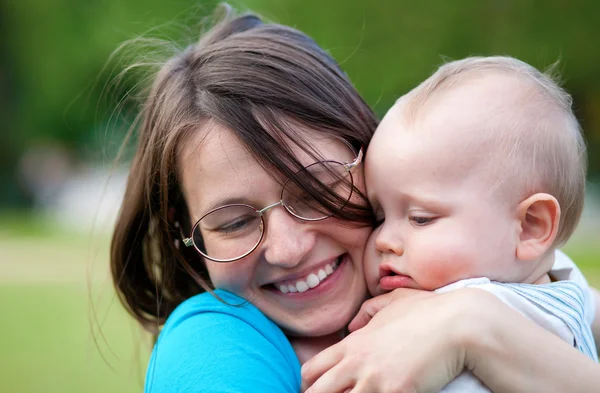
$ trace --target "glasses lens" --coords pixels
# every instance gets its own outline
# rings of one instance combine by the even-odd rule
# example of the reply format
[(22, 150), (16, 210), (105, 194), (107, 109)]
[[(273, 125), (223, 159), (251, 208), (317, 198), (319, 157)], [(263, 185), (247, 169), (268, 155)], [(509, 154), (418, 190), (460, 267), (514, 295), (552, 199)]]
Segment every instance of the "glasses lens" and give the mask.
[(262, 232), (262, 223), (260, 215), (254, 208), (244, 205), (228, 205), (213, 211), (203, 217), (195, 228), (193, 235), (194, 245), (203, 255), (211, 259), (224, 262), (242, 257), (253, 250), (261, 240)]
[(288, 181), (284, 187), (282, 200), (286, 208), (294, 215), (303, 219), (316, 220), (325, 218), (331, 216), (335, 211), (340, 210), (346, 205), (351, 196), (353, 187), (351, 173), (347, 171), (343, 164), (333, 161), (325, 161), (315, 163), (298, 172), (298, 176), (307, 180), (311, 192), (317, 194), (324, 199), (329, 206), (325, 206), (314, 198), (311, 194), (292, 181)]

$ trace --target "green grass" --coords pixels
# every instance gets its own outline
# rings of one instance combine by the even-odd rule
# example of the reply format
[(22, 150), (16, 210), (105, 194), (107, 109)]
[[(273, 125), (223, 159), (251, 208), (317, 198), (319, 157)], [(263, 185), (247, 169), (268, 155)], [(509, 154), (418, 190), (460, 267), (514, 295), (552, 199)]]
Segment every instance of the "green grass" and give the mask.
[[(141, 335), (136, 324), (123, 310), (115, 298), (108, 276), (107, 257), (108, 237), (103, 235), (75, 234), (56, 231), (52, 226), (34, 219), (17, 215), (7, 218), (0, 215), (0, 309), (2, 313), (0, 327), (0, 393), (53, 392), (70, 393), (141, 392), (149, 350), (148, 338)], [(585, 246), (569, 245), (565, 251), (580, 265), (591, 285), (600, 288), (600, 245), (587, 243)], [(97, 321), (90, 321), (90, 317), (95, 317)]]
[(37, 283), (6, 285), (0, 286), (0, 308), (3, 314), (0, 332), (0, 391), (17, 393), (36, 392), (142, 392), (143, 373), (147, 359), (148, 345), (136, 332), (137, 328), (115, 303), (107, 313), (108, 302), (99, 305), (98, 316), (103, 319), (100, 329), (105, 337), (98, 336), (99, 324), (90, 321), (90, 302), (86, 285), (72, 284), (44, 284)]
[(0, 393), (56, 392), (67, 393), (142, 392), (144, 375), (150, 347), (147, 337), (142, 334), (134, 321), (127, 315), (118, 302), (108, 276), (108, 238), (105, 234), (69, 233), (57, 229), (49, 223), (31, 216), (17, 213), (9, 215), (0, 214), (0, 307), (2, 311), (0, 327)]

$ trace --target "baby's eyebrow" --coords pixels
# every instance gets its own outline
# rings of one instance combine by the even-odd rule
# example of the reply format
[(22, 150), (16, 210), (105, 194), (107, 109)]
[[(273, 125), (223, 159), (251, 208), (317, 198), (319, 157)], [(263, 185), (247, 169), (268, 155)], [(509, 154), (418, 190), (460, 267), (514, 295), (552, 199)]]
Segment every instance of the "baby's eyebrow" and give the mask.
[(445, 208), (449, 205), (445, 201), (445, 199), (440, 196), (434, 195), (435, 196), (425, 195), (421, 193), (415, 194), (403, 193), (404, 198), (410, 203), (417, 203), (425, 206), (430, 207), (441, 209)]

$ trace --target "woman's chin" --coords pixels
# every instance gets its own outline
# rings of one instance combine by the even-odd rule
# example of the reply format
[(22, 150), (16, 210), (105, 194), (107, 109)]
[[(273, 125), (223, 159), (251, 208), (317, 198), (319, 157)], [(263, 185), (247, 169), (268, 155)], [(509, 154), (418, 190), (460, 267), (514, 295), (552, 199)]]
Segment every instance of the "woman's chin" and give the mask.
[(292, 337), (319, 337), (326, 336), (343, 332), (347, 324), (340, 325), (337, 321), (336, 323), (331, 323), (308, 326), (296, 326), (287, 328), (281, 327), (286, 335)]
[(339, 333), (344, 331), (349, 323), (358, 311), (364, 299), (361, 298), (352, 303), (345, 303), (342, 308), (335, 309), (328, 307), (313, 311), (304, 316), (298, 315), (280, 319), (276, 322), (282, 329), (286, 335), (296, 337), (320, 337)]

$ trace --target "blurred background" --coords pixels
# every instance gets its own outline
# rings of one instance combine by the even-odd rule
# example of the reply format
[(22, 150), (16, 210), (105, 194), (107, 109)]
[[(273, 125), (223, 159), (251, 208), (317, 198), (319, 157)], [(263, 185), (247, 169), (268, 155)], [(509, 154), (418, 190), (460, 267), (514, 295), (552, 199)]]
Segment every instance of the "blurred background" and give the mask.
[[(122, 80), (117, 77), (126, 65), (157, 52), (155, 47), (144, 53), (128, 47), (110, 56), (121, 43), (136, 37), (162, 37), (184, 44), (195, 40), (201, 29), (200, 21), (212, 11), (216, 2), (184, 0), (1, 0), (0, 5), (0, 305), (0, 392), (141, 392), (150, 343), (122, 309), (115, 297), (108, 273), (108, 250), (110, 231), (119, 206), (127, 174), (127, 158), (132, 149), (125, 149), (125, 159), (115, 165), (115, 157), (135, 113), (134, 101), (120, 99), (144, 82), (143, 74), (135, 72)], [(565, 249), (579, 264), (591, 283), (600, 288), (600, 44), (600, 2), (577, 0), (518, 1), (466, 0), (459, 2), (442, 1), (276, 0), (252, 0), (231, 4), (236, 8), (253, 10), (274, 21), (293, 26), (311, 35), (340, 62), (354, 83), (381, 117), (395, 100), (429, 75), (446, 59), (456, 59), (471, 55), (507, 54), (543, 69), (558, 60), (566, 89), (574, 96), (576, 114), (582, 123), (589, 149), (589, 190), (585, 213), (578, 231)]]

